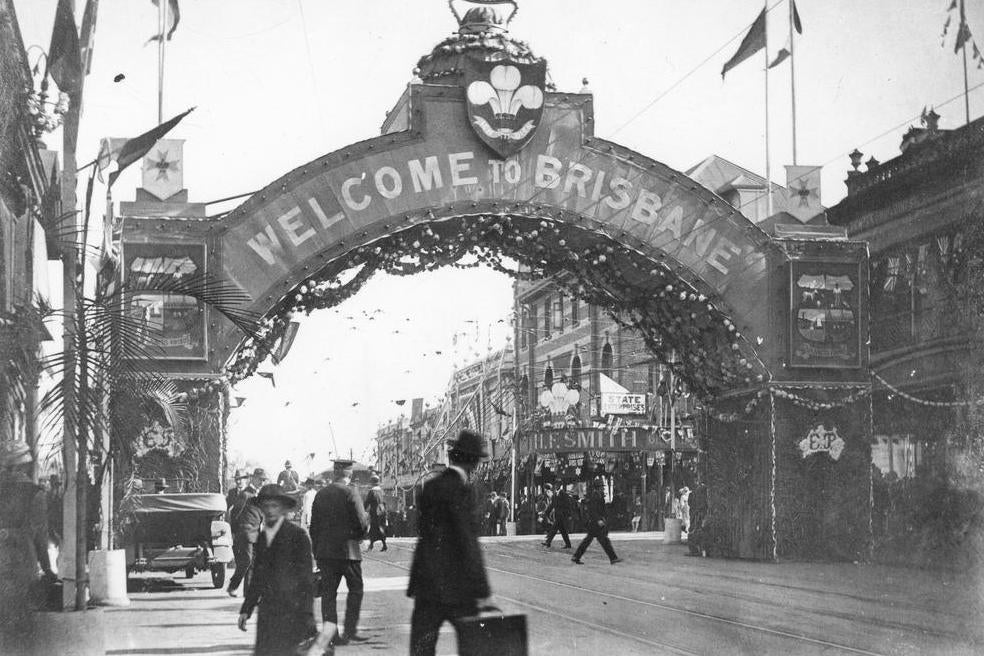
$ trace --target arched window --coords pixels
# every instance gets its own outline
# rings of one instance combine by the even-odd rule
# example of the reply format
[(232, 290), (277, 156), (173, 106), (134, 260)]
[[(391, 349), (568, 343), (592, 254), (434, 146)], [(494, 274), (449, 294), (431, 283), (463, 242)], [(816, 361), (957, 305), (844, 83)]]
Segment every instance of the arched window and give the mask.
[(528, 374), (524, 373), (520, 381), (520, 390), (521, 398), (525, 401), (529, 399), (529, 379)]
[(601, 368), (604, 373), (610, 377), (612, 376), (613, 362), (613, 350), (611, 344), (606, 342), (602, 350), (601, 363)]
[(548, 364), (545, 369), (544, 376), (544, 384), (549, 390), (553, 385), (554, 379), (554, 375), (552, 365)]
[(582, 363), (579, 355), (574, 355), (571, 361), (570, 372), (570, 376), (571, 386), (574, 388), (580, 389), (582, 385), (581, 381), (582, 369)]

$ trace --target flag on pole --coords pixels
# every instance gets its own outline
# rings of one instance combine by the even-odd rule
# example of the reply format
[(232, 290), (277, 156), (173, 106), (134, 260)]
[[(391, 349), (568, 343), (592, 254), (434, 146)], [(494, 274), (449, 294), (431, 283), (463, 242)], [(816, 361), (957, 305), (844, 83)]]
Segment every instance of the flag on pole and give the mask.
[[(149, 43), (162, 40), (162, 39), (171, 40), (180, 20), (180, 12), (178, 0), (167, 0), (168, 4), (168, 11), (169, 27), (166, 27), (166, 34), (156, 34), (146, 41)], [(154, 6), (160, 7), (160, 0), (151, 0)]]
[(941, 37), (941, 46), (945, 46), (945, 39), (947, 35), (955, 14), (958, 22), (954, 44), (954, 54), (959, 53), (962, 49), (966, 50), (968, 43), (970, 47), (970, 58), (977, 62), (977, 68), (984, 68), (984, 57), (974, 38), (967, 21), (964, 2), (952, 1), (947, 11), (948, 13)]
[(121, 147), (116, 159), (118, 166), (117, 170), (110, 173), (108, 183), (110, 188), (122, 171), (134, 162), (140, 159), (153, 147), (155, 143), (172, 129), (186, 116), (193, 111), (193, 107), (137, 137), (127, 140)]
[(91, 72), (91, 68), (97, 13), (99, 0), (87, 0), (83, 15), (79, 38), (81, 50), (82, 70), (86, 76)]
[(721, 74), (723, 79), (727, 72), (753, 55), (766, 47), (766, 11), (764, 8), (752, 24), (748, 32), (743, 39), (738, 49), (732, 57), (724, 64)]
[[(776, 67), (792, 55), (792, 31), (790, 31), (790, 36), (787, 40), (785, 45), (778, 51), (774, 59), (769, 65), (770, 69)], [(790, 0), (790, 19), (792, 28), (799, 34), (803, 33), (802, 23), (794, 0)]]
[(78, 32), (76, 28), (75, 20), (69, 0), (59, 0), (56, 11), (47, 63), (48, 71), (60, 91), (74, 95), (79, 90), (82, 77), (82, 63)]
[(103, 171), (110, 166), (112, 162), (117, 160), (121, 149), (128, 140), (125, 138), (103, 138), (100, 142), (100, 146), (96, 161), (98, 175), (100, 182), (104, 182)]
[(821, 190), (821, 166), (796, 166), (786, 165), (787, 188), (786, 212), (790, 214), (803, 223), (807, 223), (823, 211), (820, 194)]

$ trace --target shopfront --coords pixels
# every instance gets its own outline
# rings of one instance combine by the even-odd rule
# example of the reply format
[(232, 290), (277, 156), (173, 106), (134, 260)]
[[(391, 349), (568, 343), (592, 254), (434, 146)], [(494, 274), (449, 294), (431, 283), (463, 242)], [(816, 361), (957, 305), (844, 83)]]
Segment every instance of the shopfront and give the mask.
[[(639, 512), (642, 516), (639, 530), (656, 530), (660, 528), (667, 503), (666, 492), (676, 493), (683, 485), (694, 487), (698, 460), (697, 438), (693, 424), (678, 425), (674, 441), (668, 428), (642, 423), (623, 422), (586, 426), (545, 426), (531, 430), (521, 436), (518, 443), (517, 487), (520, 499), (527, 498), (534, 505), (549, 483), (555, 489), (564, 484), (575, 499), (584, 499), (591, 488), (592, 481), (599, 478), (605, 482), (606, 500), (611, 504), (609, 519), (612, 531), (631, 530), (631, 518)], [(520, 531), (531, 532), (536, 519), (535, 511), (520, 519)]]

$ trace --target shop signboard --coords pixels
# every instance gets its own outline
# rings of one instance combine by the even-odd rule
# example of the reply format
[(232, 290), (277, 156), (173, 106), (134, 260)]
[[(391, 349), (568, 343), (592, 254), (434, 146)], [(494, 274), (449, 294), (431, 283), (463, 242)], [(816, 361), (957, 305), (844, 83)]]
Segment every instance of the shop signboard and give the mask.
[(838, 262), (811, 260), (795, 260), (790, 263), (790, 367), (854, 368), (861, 366), (860, 291), (860, 266), (858, 262)]
[[(207, 350), (206, 310), (203, 304), (195, 298), (179, 294), (143, 292), (132, 294), (128, 311), (130, 318), (143, 327), (150, 356), (160, 359), (196, 360), (205, 359)], [(159, 286), (159, 281), (165, 278), (175, 280), (200, 278), (206, 274), (206, 250), (204, 244), (158, 243), (124, 243), (124, 279), (132, 286)]]
[(645, 394), (616, 393), (601, 393), (601, 415), (645, 415), (647, 412), (647, 400)]
[[(668, 434), (664, 436), (659, 428), (632, 427), (623, 427), (612, 430), (605, 427), (567, 427), (563, 428), (545, 428), (533, 431), (525, 435), (519, 442), (519, 454), (524, 455), (531, 453), (554, 454), (576, 452), (587, 452), (589, 460), (594, 462), (605, 461), (609, 452), (665, 451), (670, 449)], [(692, 430), (679, 429), (676, 442), (676, 451), (696, 451), (696, 444)]]

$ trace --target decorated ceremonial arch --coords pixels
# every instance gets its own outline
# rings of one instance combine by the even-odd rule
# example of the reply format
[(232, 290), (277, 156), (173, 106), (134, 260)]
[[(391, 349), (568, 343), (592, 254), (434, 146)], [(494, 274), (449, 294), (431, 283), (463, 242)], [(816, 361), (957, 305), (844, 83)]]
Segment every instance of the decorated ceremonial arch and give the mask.
[(609, 310), (615, 319), (640, 331), (656, 358), (675, 350), (683, 356), (672, 365), (711, 409), (706, 440), (711, 530), (717, 554), (770, 559), (794, 556), (864, 558), (870, 548), (870, 412), (867, 367), (867, 265), (865, 244), (818, 238), (777, 239), (765, 233), (726, 201), (663, 163), (595, 135), (591, 93), (562, 93), (545, 85), (546, 62), (507, 32), (515, 6), (510, 0), (480, 0), (458, 16), (460, 30), (420, 60), (413, 79), (386, 120), (381, 136), (347, 146), (299, 167), (265, 187), (219, 221), (201, 227), (210, 268), (252, 299), (244, 310), (263, 318), (258, 331), (248, 333), (219, 317), (209, 316), (207, 362), (234, 381), (247, 377), (278, 345), (295, 313), (331, 307), (354, 295), (375, 272), (409, 275), (443, 266), (490, 266), (514, 276), (556, 276), (572, 295)]

